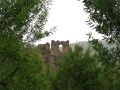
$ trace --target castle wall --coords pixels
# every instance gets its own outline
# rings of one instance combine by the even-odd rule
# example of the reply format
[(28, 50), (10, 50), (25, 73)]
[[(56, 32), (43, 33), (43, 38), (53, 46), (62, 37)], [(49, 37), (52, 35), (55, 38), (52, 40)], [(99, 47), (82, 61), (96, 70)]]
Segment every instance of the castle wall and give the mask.
[(59, 49), (59, 45), (62, 45), (63, 47), (63, 52), (61, 53), (65, 53), (68, 52), (69, 48), (69, 41), (63, 41), (59, 42), (61, 41), (56, 41), (52, 40), (51, 43), (51, 50), (53, 55), (58, 56), (61, 54), (60, 50)]
[[(42, 54), (45, 59), (46, 60), (48, 61), (50, 58), (56, 59), (55, 60), (59, 58), (65, 53), (67, 53), (70, 47), (69, 46), (69, 41), (58, 41), (60, 40), (56, 41), (52, 40), (51, 43), (51, 50), (50, 48), (50, 44), (49, 43), (43, 44), (38, 45), (38, 48), (39, 46)], [(61, 53), (59, 49), (59, 45), (62, 45), (63, 47), (63, 52)]]

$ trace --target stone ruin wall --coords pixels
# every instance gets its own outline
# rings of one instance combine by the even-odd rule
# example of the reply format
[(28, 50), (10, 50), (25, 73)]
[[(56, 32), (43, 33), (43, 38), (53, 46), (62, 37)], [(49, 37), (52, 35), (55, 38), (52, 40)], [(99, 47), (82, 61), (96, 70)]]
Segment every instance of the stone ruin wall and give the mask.
[(61, 54), (60, 50), (59, 49), (59, 45), (62, 45), (63, 47), (62, 55), (63, 54), (67, 52), (68, 52), (69, 48), (69, 41), (63, 41), (59, 42), (61, 41), (56, 41), (52, 40), (51, 43), (51, 51), (52, 55), (56, 56), (60, 56)]
[[(69, 45), (69, 41), (61, 41), (57, 40), (57, 41), (52, 40), (51, 43), (51, 47), (50, 49), (50, 44), (49, 43), (43, 44), (39, 44), (38, 46), (40, 50), (42, 55), (43, 55), (43, 58), (47, 61), (45, 62), (49, 62), (51, 60), (55, 60), (60, 59), (60, 56), (61, 58), (63, 54), (68, 52), (69, 48), (70, 48)], [(59, 46), (60, 45), (64, 46), (63, 47), (63, 51), (61, 52), (60, 53)]]

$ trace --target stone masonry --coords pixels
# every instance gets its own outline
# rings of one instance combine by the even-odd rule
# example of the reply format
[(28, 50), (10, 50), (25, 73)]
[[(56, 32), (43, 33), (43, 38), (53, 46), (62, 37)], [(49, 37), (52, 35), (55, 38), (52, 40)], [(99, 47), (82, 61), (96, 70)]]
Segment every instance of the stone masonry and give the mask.
[[(55, 61), (60, 59), (63, 55), (63, 54), (67, 53), (70, 47), (69, 46), (69, 41), (61, 41), (57, 40), (57, 41), (52, 40), (51, 43), (51, 48), (49, 43), (43, 44), (39, 44), (38, 46), (40, 50), (42, 55), (43, 55), (43, 57), (47, 63), (48, 62), (54, 60)], [(60, 44), (63, 48), (62, 47), (62, 52), (60, 52), (60, 46), (59, 48)]]

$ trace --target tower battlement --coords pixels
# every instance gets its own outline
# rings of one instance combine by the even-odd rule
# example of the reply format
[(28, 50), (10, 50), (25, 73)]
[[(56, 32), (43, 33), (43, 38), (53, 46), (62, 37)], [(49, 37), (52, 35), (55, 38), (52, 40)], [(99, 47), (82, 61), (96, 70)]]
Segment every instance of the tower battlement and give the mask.
[[(38, 46), (41, 52), (41, 53), (46, 61), (47, 62), (50, 60), (55, 60), (60, 59), (60, 56), (61, 58), (63, 54), (68, 52), (69, 48), (70, 48), (69, 45), (69, 40), (65, 41), (61, 41), (57, 40), (57, 41), (52, 40), (51, 42), (51, 46), (50, 48), (50, 43), (43, 44), (39, 44)], [(62, 48), (62, 52), (60, 51), (60, 47), (59, 46), (61, 45), (62, 46), (61, 50)]]

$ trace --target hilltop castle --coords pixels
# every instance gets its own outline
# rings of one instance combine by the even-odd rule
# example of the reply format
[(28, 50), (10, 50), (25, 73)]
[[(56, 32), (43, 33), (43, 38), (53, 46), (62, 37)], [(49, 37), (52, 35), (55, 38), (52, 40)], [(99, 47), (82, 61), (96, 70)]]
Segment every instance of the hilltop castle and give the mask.
[[(69, 46), (69, 41), (61, 41), (57, 40), (57, 41), (52, 40), (51, 42), (51, 46), (50, 48), (50, 43), (43, 44), (39, 44), (38, 47), (40, 49), (41, 53), (42, 54), (44, 59), (45, 59), (46, 62), (59, 60), (63, 55), (63, 54), (67, 53), (70, 47)], [(63, 47), (60, 47), (61, 46)]]

